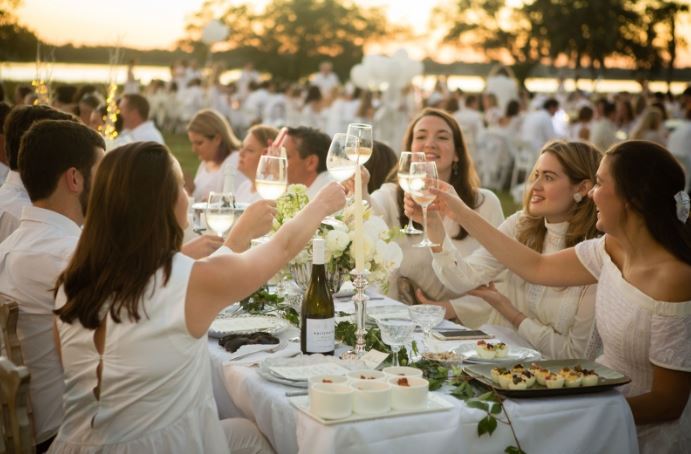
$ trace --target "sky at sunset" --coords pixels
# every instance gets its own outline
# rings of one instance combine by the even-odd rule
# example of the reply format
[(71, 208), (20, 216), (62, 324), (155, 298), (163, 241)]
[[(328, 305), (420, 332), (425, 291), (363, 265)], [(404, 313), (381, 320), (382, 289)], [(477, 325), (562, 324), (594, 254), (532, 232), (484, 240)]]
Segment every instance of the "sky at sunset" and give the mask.
[[(204, 0), (120, 0), (114, 1), (92, 0), (24, 0), (17, 12), (20, 21), (31, 28), (46, 42), (58, 45), (67, 43), (114, 46), (118, 43), (122, 46), (140, 48), (170, 48), (175, 41), (184, 35), (185, 18), (198, 9)], [(355, 0), (363, 6), (383, 6), (392, 22), (411, 26), (420, 37), (415, 42), (405, 45), (414, 59), (432, 55), (439, 61), (451, 61), (461, 59), (475, 62), (483, 57), (474, 53), (448, 49), (439, 49), (431, 37), (438, 36), (439, 30), (435, 30), (434, 24), (429, 24), (430, 9), (439, 1), (401, 0)], [(687, 15), (679, 26), (679, 33), (691, 44), (691, 20)], [(691, 67), (691, 52), (688, 46), (679, 51), (678, 65)], [(369, 51), (388, 53), (392, 49), (375, 47)], [(252, 0), (253, 5), (262, 5), (267, 0)], [(520, 4), (521, 0), (510, 0), (510, 4)]]

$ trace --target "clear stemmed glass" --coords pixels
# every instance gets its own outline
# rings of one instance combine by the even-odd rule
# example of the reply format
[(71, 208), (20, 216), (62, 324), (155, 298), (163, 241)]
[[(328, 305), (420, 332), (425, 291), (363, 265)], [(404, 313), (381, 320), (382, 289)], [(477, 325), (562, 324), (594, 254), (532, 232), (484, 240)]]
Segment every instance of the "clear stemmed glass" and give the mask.
[(373, 140), (372, 125), (361, 123), (352, 123), (348, 125), (346, 135), (357, 137), (357, 146), (346, 148), (346, 152), (349, 158), (353, 161), (357, 161), (359, 165), (365, 164), (371, 156), (373, 151)]
[[(425, 153), (419, 152), (402, 151), (399, 159), (398, 170), (398, 183), (405, 193), (410, 193), (410, 187), (409, 183), (410, 179), (410, 167), (413, 162), (421, 162), (425, 161)], [(422, 234), (422, 231), (414, 227), (412, 219), (410, 217), (407, 226), (401, 229), (400, 232), (408, 235), (415, 235)]]
[(281, 196), (286, 191), (287, 185), (287, 158), (279, 156), (262, 155), (258, 164), (255, 180), (255, 184), (257, 191), (264, 199), (275, 200)]
[[(357, 167), (355, 162), (348, 157), (347, 150), (358, 148), (358, 139), (354, 136), (341, 133), (336, 133), (333, 138), (326, 157), (326, 166), (330, 176), (340, 183), (344, 182), (353, 176)], [(328, 216), (322, 222), (330, 225), (343, 224), (332, 216)]]
[(431, 161), (424, 162), (415, 162), (411, 163), (410, 174), (410, 192), (414, 201), (422, 207), (423, 215), (423, 239), (418, 243), (412, 246), (417, 247), (432, 247), (439, 245), (434, 243), (428, 238), (427, 231), (427, 207), (435, 200), (436, 196), (431, 190), (437, 187), (438, 174), (435, 162)]
[(401, 346), (405, 345), (412, 340), (412, 334), (416, 325), (413, 321), (403, 318), (377, 318), (377, 324), (380, 330), (383, 342), (391, 347), (393, 355), (393, 366), (399, 366), (398, 355)]
[(233, 193), (228, 192), (209, 192), (208, 201), (205, 212), (206, 216), (206, 222), (209, 228), (215, 232), (222, 238), (233, 224), (235, 217), (235, 206)]
[(428, 304), (423, 305), (415, 305), (408, 308), (411, 318), (415, 323), (421, 327), (424, 335), (424, 342), (427, 350), (429, 351), (430, 343), (430, 337), (431, 329), (443, 321), (445, 313), (445, 309), (440, 306)]

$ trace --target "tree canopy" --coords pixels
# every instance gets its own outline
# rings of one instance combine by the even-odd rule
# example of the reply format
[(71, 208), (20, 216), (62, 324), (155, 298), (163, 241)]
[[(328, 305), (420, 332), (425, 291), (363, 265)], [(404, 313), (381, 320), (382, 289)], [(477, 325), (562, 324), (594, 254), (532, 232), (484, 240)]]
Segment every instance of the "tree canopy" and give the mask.
[(221, 0), (206, 0), (199, 11), (189, 21), (187, 27), (188, 37), (186, 44), (193, 44), (206, 22), (213, 17), (220, 18), (231, 30), (227, 45), (234, 49), (234, 54), (254, 63), (257, 68), (288, 80), (296, 80), (317, 70), (320, 62), (327, 59), (333, 62), (335, 72), (346, 79), (350, 68), (362, 59), (365, 44), (386, 38), (390, 38), (402, 29), (396, 29), (389, 24), (382, 9), (361, 7), (350, 1), (328, 0), (271, 0), (263, 10), (254, 10), (249, 4), (233, 5)]

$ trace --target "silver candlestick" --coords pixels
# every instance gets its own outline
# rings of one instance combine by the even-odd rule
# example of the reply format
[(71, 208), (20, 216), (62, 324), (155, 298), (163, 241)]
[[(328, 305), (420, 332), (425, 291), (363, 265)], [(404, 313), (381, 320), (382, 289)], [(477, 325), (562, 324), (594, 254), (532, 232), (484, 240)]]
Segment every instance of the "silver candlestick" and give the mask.
[(357, 329), (356, 334), (356, 342), (354, 350), (348, 351), (342, 354), (340, 358), (347, 359), (361, 359), (365, 352), (365, 336), (367, 332), (365, 328), (366, 316), (366, 303), (369, 298), (365, 293), (368, 283), (369, 272), (366, 270), (361, 271), (353, 270), (349, 273), (353, 276), (353, 284), (356, 294), (351, 298), (355, 304), (356, 312)]

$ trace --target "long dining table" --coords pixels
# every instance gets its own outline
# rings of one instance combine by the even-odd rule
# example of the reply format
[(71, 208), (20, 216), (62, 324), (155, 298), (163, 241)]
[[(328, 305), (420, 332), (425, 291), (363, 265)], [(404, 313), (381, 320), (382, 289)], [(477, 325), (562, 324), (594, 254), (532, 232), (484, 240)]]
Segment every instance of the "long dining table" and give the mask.
[[(638, 453), (636, 430), (630, 409), (623, 396), (616, 390), (568, 396), (506, 399), (503, 403), (512, 423), (512, 428), (500, 422), (492, 435), (478, 435), (478, 422), (487, 415), (483, 410), (469, 407), (465, 402), (443, 392), (434, 393), (450, 405), (448, 410), (435, 412), (325, 425), (298, 410), (290, 402), (288, 397), (298, 389), (267, 380), (258, 373), (258, 364), (267, 357), (289, 357), (299, 353), (299, 343), (292, 342), (299, 331), (292, 327), (277, 335), (287, 347), (274, 353), (258, 353), (236, 360), (230, 360), (231, 355), (218, 345), (218, 339), (209, 338), (209, 345), (214, 393), (221, 418), (244, 417), (254, 421), (278, 453), (354, 454), (392, 452), (399, 454), (470, 453), (498, 453), (515, 444), (512, 430), (526, 453)], [(382, 296), (368, 303), (368, 307), (398, 306), (403, 304)], [(336, 301), (336, 311), (353, 312), (352, 302)], [(445, 320), (440, 328), (462, 327)], [(416, 340), (421, 340), (421, 334), (415, 333)]]

